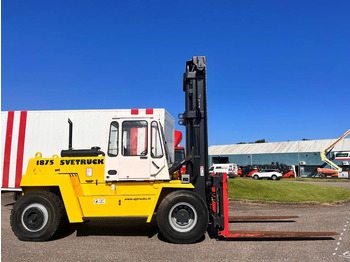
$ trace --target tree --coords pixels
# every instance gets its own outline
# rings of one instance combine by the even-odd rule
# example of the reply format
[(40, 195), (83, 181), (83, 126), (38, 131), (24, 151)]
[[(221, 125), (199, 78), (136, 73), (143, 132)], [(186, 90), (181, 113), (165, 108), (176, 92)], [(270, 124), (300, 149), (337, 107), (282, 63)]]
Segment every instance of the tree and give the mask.
[[(257, 140), (254, 142), (248, 142), (248, 145), (249, 144), (258, 143), (264, 143), (268, 142), (264, 139), (259, 139), (261, 140)], [(239, 142), (237, 143), (235, 144), (247, 144), (247, 143), (245, 142)]]
[(261, 140), (257, 140), (253, 143), (266, 143), (266, 140), (264, 139), (259, 139)]

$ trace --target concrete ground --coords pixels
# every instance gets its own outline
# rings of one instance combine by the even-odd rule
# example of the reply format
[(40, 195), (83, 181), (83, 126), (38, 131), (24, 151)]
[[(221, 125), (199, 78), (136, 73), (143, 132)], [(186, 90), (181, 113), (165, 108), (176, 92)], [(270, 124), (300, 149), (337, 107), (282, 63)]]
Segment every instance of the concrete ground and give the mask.
[(100, 221), (91, 222), (66, 228), (59, 236), (47, 242), (20, 242), (11, 231), (9, 217), (14, 202), (10, 193), (1, 193), (1, 249), (2, 261), (123, 261), (260, 261), (350, 261), (350, 205), (319, 207), (282, 206), (248, 205), (240, 203), (230, 203), (229, 208), (230, 215), (238, 216), (259, 215), (298, 215), (300, 218), (283, 223), (268, 222), (260, 223), (230, 223), (230, 230), (266, 230), (289, 231), (334, 231), (342, 234), (331, 238), (327, 238), (315, 240), (244, 240), (220, 241), (215, 239), (212, 233), (207, 233), (201, 241), (190, 245), (173, 244), (165, 242), (159, 234), (155, 223), (147, 224), (142, 222), (132, 223), (126, 221), (121, 223)]

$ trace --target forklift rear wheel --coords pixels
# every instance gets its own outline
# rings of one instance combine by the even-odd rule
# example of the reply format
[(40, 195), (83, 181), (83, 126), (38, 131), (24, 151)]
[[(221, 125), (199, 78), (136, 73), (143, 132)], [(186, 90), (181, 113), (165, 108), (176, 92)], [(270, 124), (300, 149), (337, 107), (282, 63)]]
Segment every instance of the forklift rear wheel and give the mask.
[(64, 217), (64, 207), (61, 198), (52, 192), (44, 191), (35, 191), (24, 195), (16, 202), (11, 213), (11, 227), (14, 233), (18, 238), (19, 240), (26, 241), (45, 241), (52, 237), (52, 236), (57, 230)]
[(205, 202), (195, 193), (191, 191), (174, 191), (166, 196), (162, 201), (159, 207), (157, 217), (157, 221), (160, 232), (167, 240), (173, 243), (193, 243), (199, 240), (204, 234), (208, 225), (208, 211)]

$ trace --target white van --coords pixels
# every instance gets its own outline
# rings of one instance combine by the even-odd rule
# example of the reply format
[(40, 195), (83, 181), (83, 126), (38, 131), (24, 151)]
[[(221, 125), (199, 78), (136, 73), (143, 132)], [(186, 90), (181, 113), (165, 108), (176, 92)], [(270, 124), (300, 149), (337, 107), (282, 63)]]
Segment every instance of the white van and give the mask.
[(233, 178), (238, 176), (238, 165), (233, 163), (227, 163), (225, 164), (214, 164), (209, 168), (209, 172), (220, 173), (227, 173), (228, 177)]

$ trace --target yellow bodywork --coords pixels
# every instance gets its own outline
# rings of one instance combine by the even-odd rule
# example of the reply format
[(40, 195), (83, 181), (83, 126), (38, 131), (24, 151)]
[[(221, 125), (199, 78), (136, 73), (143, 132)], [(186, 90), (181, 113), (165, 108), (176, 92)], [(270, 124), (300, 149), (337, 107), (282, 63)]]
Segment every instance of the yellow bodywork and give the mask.
[(22, 178), (21, 185), (24, 194), (36, 190), (51, 190), (56, 187), (58, 187), (64, 203), (69, 220), (72, 223), (82, 222), (86, 220), (97, 218), (144, 217), (150, 223), (163, 189), (191, 189), (195, 187), (191, 184), (182, 184), (180, 180), (162, 181), (122, 182), (106, 182), (104, 178), (105, 168), (105, 159), (103, 156), (97, 157), (71, 157), (61, 158), (54, 156), (51, 158), (42, 158), (41, 153), (37, 153), (35, 157), (29, 161), (26, 173)]

